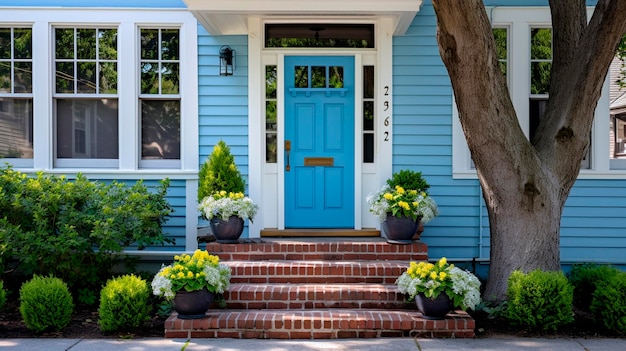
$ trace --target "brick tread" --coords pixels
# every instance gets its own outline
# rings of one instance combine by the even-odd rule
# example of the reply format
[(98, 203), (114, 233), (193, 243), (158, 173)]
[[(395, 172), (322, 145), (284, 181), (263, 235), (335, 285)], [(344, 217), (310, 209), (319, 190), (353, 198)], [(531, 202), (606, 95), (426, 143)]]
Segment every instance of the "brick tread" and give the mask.
[(208, 243), (206, 248), (209, 252), (217, 255), (223, 260), (328, 260), (332, 261), (355, 260), (426, 260), (428, 257), (426, 245), (420, 241), (407, 245), (399, 245), (389, 244), (384, 241), (350, 241), (316, 242), (292, 240), (279, 240), (258, 239), (254, 241), (232, 244)]
[(461, 310), (450, 314), (443, 320), (429, 320), (421, 318), (421, 314), (415, 311), (340, 309), (317, 309), (315, 310), (264, 310), (260, 311), (246, 310), (227, 310), (221, 311), (209, 310), (205, 318), (192, 320), (180, 320), (175, 313), (165, 322), (165, 336), (175, 338), (198, 337), (210, 338), (219, 337), (244, 338), (302, 339), (369, 337), (399, 336), (442, 337), (473, 337), (475, 324), (469, 315)]
[(295, 283), (303, 284), (310, 283), (348, 283), (393, 284), (399, 275), (405, 270), (409, 262), (401, 261), (318, 261), (314, 260), (308, 261), (290, 261), (286, 260), (262, 261), (242, 261), (235, 260), (222, 262), (231, 267), (232, 273), (231, 283)]
[(415, 304), (407, 302), (405, 296), (397, 292), (397, 286), (392, 284), (251, 284), (233, 283), (223, 296), (228, 308), (243, 309), (297, 309), (326, 308), (401, 309), (415, 308)]

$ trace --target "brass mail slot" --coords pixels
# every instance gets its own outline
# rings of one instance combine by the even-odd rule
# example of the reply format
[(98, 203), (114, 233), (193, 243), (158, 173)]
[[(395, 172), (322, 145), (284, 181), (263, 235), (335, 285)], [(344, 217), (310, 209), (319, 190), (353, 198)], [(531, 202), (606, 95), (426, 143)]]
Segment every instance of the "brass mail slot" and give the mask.
[(304, 165), (307, 166), (334, 166), (334, 158), (332, 157), (305, 157), (304, 160)]

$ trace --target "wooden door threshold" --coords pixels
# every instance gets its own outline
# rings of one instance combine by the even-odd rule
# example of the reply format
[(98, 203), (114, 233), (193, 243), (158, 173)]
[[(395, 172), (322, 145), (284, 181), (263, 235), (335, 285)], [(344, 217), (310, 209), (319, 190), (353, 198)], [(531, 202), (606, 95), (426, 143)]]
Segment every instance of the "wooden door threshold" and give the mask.
[(380, 237), (380, 230), (372, 229), (363, 229), (359, 230), (349, 229), (285, 229), (281, 230), (273, 228), (269, 228), (261, 230), (260, 235), (262, 237)]

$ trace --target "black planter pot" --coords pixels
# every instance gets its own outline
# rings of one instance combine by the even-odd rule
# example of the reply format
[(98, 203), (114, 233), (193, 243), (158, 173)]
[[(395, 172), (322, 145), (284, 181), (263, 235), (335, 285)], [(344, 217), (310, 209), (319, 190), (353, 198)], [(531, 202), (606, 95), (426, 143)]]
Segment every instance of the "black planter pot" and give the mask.
[(387, 218), (382, 224), (383, 230), (387, 238), (387, 242), (395, 244), (409, 244), (413, 242), (413, 237), (416, 233), (420, 221), (419, 217), (416, 221), (409, 217), (396, 217), (389, 213), (388, 213)]
[(178, 319), (198, 319), (203, 318), (210, 305), (214, 299), (214, 294), (205, 289), (190, 292), (186, 291), (177, 291), (173, 301), (173, 309), (178, 312)]
[(210, 221), (210, 225), (212, 232), (216, 239), (217, 243), (236, 243), (241, 235), (243, 231), (244, 226), (244, 222), (242, 218), (233, 215), (229, 217), (226, 221), (214, 216)]
[(439, 294), (435, 299), (428, 298), (423, 294), (421, 293), (415, 296), (416, 306), (417, 304), (418, 311), (422, 313), (424, 319), (429, 319), (440, 320), (445, 318), (445, 317), (452, 309), (452, 302), (447, 294), (443, 293)]

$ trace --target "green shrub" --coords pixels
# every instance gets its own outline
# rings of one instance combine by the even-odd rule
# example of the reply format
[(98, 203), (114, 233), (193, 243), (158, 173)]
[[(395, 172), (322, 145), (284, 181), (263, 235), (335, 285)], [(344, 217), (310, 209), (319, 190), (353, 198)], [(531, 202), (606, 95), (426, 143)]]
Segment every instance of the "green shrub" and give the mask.
[(597, 287), (592, 296), (591, 310), (597, 323), (602, 323), (608, 329), (626, 335), (626, 273), (621, 272), (601, 282)]
[(0, 224), (4, 230), (0, 230), (0, 239), (5, 239), (4, 244), (0, 244), (0, 253), (4, 257), (15, 257), (19, 260), (17, 270), (24, 276), (35, 274), (56, 276), (66, 282), (76, 296), (80, 296), (81, 302), (93, 302), (101, 286), (111, 275), (112, 268), (121, 261), (128, 260), (118, 253), (131, 244), (140, 249), (150, 246), (174, 242), (163, 234), (162, 227), (173, 209), (166, 199), (169, 182), (166, 178), (152, 192), (140, 181), (131, 186), (113, 181), (109, 183), (90, 181), (80, 174), (72, 182), (64, 177), (39, 173), (31, 178), (6, 166), (0, 170)]
[(0, 281), (0, 311), (3, 309), (6, 303), (6, 290), (5, 290), (3, 285), (3, 281)]
[(100, 320), (100, 327), (102, 331), (111, 332), (121, 330), (134, 330), (142, 326), (145, 321), (149, 319), (150, 307), (148, 300), (151, 292), (145, 280), (134, 275), (126, 275), (109, 280), (105, 286), (101, 291), (100, 298), (99, 314)]
[(592, 264), (585, 263), (587, 264), (574, 265), (568, 275), (569, 280), (574, 289), (574, 305), (585, 310), (589, 310), (591, 303), (593, 294), (599, 284), (611, 279), (621, 271), (613, 266)]
[(72, 297), (66, 284), (60, 279), (52, 276), (46, 277), (35, 275), (32, 279), (24, 283), (20, 289), (20, 312), (27, 328), (37, 333), (47, 330), (53, 330), (57, 331), (61, 330), (69, 324), (74, 307)]
[(506, 316), (513, 323), (537, 331), (555, 331), (560, 327), (573, 321), (572, 303), (573, 297), (573, 289), (563, 272), (545, 272), (538, 269), (527, 274), (515, 270), (508, 279), (508, 302)]
[(422, 176), (422, 172), (417, 172), (410, 170), (405, 169), (393, 174), (391, 178), (387, 180), (387, 183), (393, 190), (397, 185), (402, 187), (407, 190), (409, 189), (427, 193), (430, 186), (427, 182)]
[(245, 182), (240, 173), (234, 161), (234, 156), (231, 154), (230, 149), (224, 141), (220, 140), (214, 147), (206, 162), (202, 166), (199, 172), (198, 197), (198, 202), (206, 197), (211, 195), (218, 191), (235, 192), (245, 192)]

